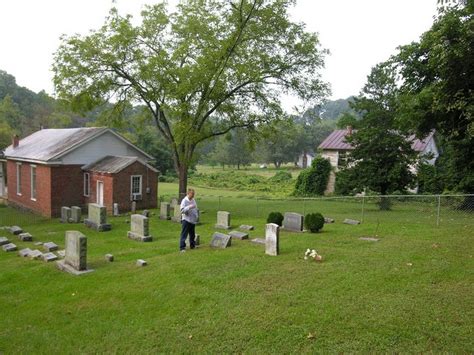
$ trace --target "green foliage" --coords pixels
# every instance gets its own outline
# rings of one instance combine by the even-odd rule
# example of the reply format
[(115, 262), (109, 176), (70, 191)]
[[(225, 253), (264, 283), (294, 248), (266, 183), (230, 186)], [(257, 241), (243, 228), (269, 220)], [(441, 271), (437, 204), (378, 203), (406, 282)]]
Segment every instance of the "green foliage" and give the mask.
[(437, 167), (429, 164), (421, 164), (418, 168), (417, 178), (418, 180), (418, 193), (439, 194), (443, 192), (443, 183), (441, 180), (437, 170)]
[(344, 129), (349, 126), (350, 126), (355, 129), (357, 129), (359, 124), (359, 117), (351, 113), (346, 112), (340, 116), (339, 117), (337, 121), (337, 127), (340, 129)]
[(306, 169), (301, 172), (296, 181), (294, 192), (293, 194), (296, 196), (316, 196), (323, 195), (325, 190), (326, 190), (329, 177), (331, 170), (331, 165), (329, 161), (321, 157), (318, 157), (313, 160), (311, 167)]
[(278, 182), (287, 182), (291, 180), (292, 180), (292, 176), (290, 172), (281, 170), (279, 171), (277, 171), (273, 177), (269, 178), (269, 181), (280, 183)]
[(250, 144), (250, 138), (248, 133), (242, 129), (236, 129), (223, 136), (219, 137), (218, 141), (213, 151), (210, 156), (210, 160), (223, 166), (228, 165), (236, 166), (238, 170), (242, 166), (248, 166), (252, 161), (252, 148)]
[(347, 196), (355, 194), (357, 191), (357, 184), (351, 177), (351, 171), (347, 169), (342, 169), (336, 173), (335, 186), (335, 195)]
[(268, 223), (272, 223), (282, 226), (282, 224), (284, 217), (282, 213), (278, 212), (270, 212), (267, 218), (266, 222)]
[(320, 213), (310, 213), (305, 216), (304, 221), (304, 227), (312, 233), (316, 233), (320, 231), (324, 226), (324, 218), (322, 214)]

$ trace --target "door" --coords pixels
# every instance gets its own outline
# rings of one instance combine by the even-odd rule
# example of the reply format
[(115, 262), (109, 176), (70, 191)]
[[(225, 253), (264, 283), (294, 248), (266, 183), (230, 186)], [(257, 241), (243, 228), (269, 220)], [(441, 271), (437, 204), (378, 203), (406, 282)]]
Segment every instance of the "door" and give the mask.
[(104, 204), (104, 186), (103, 181), (97, 181), (97, 204), (102, 205)]

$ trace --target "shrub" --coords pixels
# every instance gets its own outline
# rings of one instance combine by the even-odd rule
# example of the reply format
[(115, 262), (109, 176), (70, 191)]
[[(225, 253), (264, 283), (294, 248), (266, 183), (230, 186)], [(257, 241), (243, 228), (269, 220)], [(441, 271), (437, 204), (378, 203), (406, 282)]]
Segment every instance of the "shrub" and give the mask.
[(278, 171), (275, 175), (268, 179), (273, 182), (286, 182), (291, 180), (292, 178), (292, 176), (290, 172), (286, 171)]
[(323, 228), (324, 224), (324, 218), (321, 213), (313, 213), (305, 215), (304, 224), (306, 229), (310, 230), (311, 233), (315, 233), (320, 231)]
[(298, 177), (295, 186), (294, 195), (301, 196), (310, 196), (323, 195), (326, 189), (330, 174), (331, 170), (331, 166), (330, 161), (321, 157), (317, 157), (319, 158), (314, 159), (310, 168), (303, 170)]
[(278, 212), (272, 212), (268, 215), (267, 219), (267, 223), (272, 223), (282, 226), (282, 224), (284, 217), (282, 213)]

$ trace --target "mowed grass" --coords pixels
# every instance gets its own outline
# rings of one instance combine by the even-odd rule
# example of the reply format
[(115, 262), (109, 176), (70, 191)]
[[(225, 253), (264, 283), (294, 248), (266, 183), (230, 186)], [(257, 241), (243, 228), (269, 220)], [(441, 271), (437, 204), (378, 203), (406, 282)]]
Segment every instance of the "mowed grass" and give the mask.
[[(19, 224), (33, 235), (35, 241), (53, 241), (64, 248), (64, 230), (79, 230), (88, 236), (88, 262), (95, 272), (77, 277), (58, 271), (54, 265), (20, 258), (14, 253), (0, 252), (0, 353), (140, 353), (163, 352), (188, 353), (205, 352), (209, 353), (372, 352), (473, 352), (474, 318), (474, 247), (472, 221), (463, 214), (461, 223), (435, 225), (432, 221), (420, 219), (421, 212), (416, 206), (379, 214), (362, 225), (352, 226), (340, 223), (340, 217), (357, 218), (358, 207), (351, 203), (304, 206), (308, 211), (316, 207), (322, 214), (336, 216), (337, 223), (328, 225), (318, 234), (281, 232), (280, 255), (275, 257), (265, 255), (263, 246), (233, 239), (231, 248), (215, 251), (208, 246), (214, 229), (218, 200), (204, 197), (199, 203), (204, 212), (197, 230), (201, 237), (201, 248), (182, 254), (178, 253), (179, 224), (160, 220), (156, 214), (151, 217), (151, 233), (156, 239), (151, 243), (141, 243), (126, 239), (129, 216), (110, 218), (113, 228), (110, 232), (96, 233), (80, 225), (63, 225), (57, 220), (45, 220), (0, 207), (1, 225)], [(301, 201), (274, 202), (257, 210), (253, 199), (235, 197), (231, 192), (220, 203), (232, 213), (232, 225), (253, 224), (256, 228), (250, 238), (263, 237), (266, 213), (269, 209), (299, 212), (303, 207)], [(302, 260), (306, 248), (314, 248), (325, 258), (322, 263)], [(175, 193), (177, 186), (160, 184), (160, 194)], [(375, 229), (381, 241), (371, 242), (359, 240), (359, 236), (373, 236)], [(103, 258), (106, 253), (113, 253), (117, 261), (108, 264)], [(134, 265), (140, 257), (150, 264), (142, 269)], [(8, 237), (21, 248), (33, 246)], [(225, 195), (227, 191), (218, 191), (217, 195)], [(373, 209), (367, 216), (378, 213)]]

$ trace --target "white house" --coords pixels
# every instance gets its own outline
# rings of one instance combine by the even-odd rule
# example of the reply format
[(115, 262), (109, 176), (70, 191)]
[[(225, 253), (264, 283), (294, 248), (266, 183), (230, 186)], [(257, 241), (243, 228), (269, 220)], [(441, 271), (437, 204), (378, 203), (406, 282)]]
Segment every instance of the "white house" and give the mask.
[(297, 166), (304, 169), (304, 168), (310, 167), (316, 155), (312, 152), (304, 152), (298, 157)]

